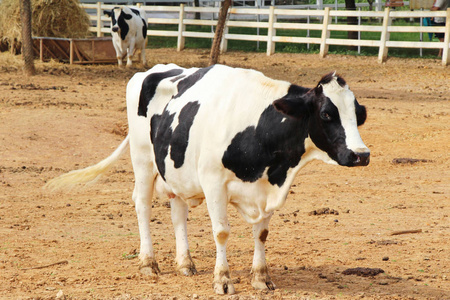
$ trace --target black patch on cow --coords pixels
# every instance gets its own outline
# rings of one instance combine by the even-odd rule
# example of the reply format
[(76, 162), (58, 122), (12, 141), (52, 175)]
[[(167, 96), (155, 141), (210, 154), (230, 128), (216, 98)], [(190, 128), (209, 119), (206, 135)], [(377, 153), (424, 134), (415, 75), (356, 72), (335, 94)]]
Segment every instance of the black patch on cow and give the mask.
[(139, 10), (132, 8), (130, 8), (131, 11), (138, 16), (140, 16), (140, 14)]
[(214, 65), (204, 68), (202, 68), (198, 70), (189, 76), (179, 82), (177, 86), (178, 87), (178, 91), (177, 95), (174, 96), (174, 98), (178, 98), (179, 97), (190, 88), (197, 82), (202, 78), (205, 77), (203, 76), (215, 66)]
[(355, 102), (355, 111), (357, 118), (357, 126), (360, 126), (364, 124), (366, 120), (367, 116), (366, 108), (358, 103), (356, 99), (355, 98), (354, 104)]
[(144, 40), (147, 36), (147, 25), (144, 19), (141, 18), (142, 22), (143, 22), (142, 33)]
[(143, 81), (139, 100), (138, 115), (141, 116), (147, 117), (148, 106), (152, 98), (154, 97), (157, 87), (162, 80), (166, 78), (176, 76), (182, 73), (184, 71), (181, 69), (173, 69), (165, 72), (153, 73), (147, 76)]
[(165, 163), (164, 161), (168, 154), (169, 145), (171, 148), (170, 155), (174, 163), (174, 168), (180, 168), (184, 163), (186, 150), (188, 145), (189, 137), (189, 132), (199, 108), (200, 104), (196, 101), (187, 103), (181, 110), (178, 116), (178, 126), (172, 131), (171, 125), (174, 119), (175, 113), (171, 114), (167, 111), (167, 106), (162, 115), (157, 114), (152, 116), (150, 126), (151, 131), (150, 136), (154, 149), (156, 164), (162, 178), (165, 180)]
[(268, 167), (268, 179), (271, 184), (281, 186), (284, 184), (289, 168), (296, 167), (305, 151), (304, 141), (307, 137), (307, 129), (308, 115), (300, 119), (289, 117), (276, 110), (274, 106), (270, 104), (261, 115), (259, 120), (257, 126), (249, 126), (243, 131), (235, 135), (222, 158), (223, 166), (235, 173), (237, 177), (246, 182), (253, 182), (261, 178), (266, 168)]
[(117, 23), (118, 21), (118, 25), (121, 31), (120, 33), (122, 41), (123, 40), (125, 40), (127, 35), (129, 31), (129, 26), (126, 21), (126, 20), (130, 20), (132, 17), (132, 15), (128, 14), (127, 14), (123, 11), (121, 11), (121, 13), (118, 18)]
[(181, 74), (183, 75), (180, 75), (170, 80), (173, 82), (175, 82), (185, 77), (187, 75)]
[(150, 135), (151, 141), (153, 145), (155, 155), (155, 159), (157, 167), (162, 178), (165, 180), (165, 165), (164, 160), (168, 153), (168, 150), (172, 136), (172, 132), (171, 125), (174, 119), (175, 113), (171, 114), (165, 109), (162, 115), (157, 114), (152, 116), (150, 123)]
[(197, 101), (193, 102), (190, 102), (183, 107), (178, 117), (179, 122), (173, 133), (171, 144), (171, 158), (174, 162), (174, 168), (180, 168), (184, 163), (186, 150), (188, 145), (189, 139), (189, 132), (192, 125), (195, 117), (199, 109), (200, 105)]

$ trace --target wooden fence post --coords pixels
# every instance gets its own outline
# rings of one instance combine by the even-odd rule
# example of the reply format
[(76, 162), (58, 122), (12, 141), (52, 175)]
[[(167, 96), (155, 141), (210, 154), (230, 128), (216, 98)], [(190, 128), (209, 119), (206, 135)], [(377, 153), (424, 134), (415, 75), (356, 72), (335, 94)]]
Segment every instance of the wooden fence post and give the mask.
[(101, 18), (102, 15), (101, 10), (101, 2), (97, 2), (97, 37), (101, 37), (103, 35), (101, 31), (102, 27), (102, 23)]
[(447, 12), (446, 17), (446, 24), (445, 31), (444, 44), (442, 54), (442, 65), (444, 66), (448, 66), (450, 63), (450, 53), (449, 49), (450, 43), (450, 8), (448, 8), (446, 12)]
[(226, 34), (228, 34), (229, 30), (229, 28), (226, 23), (225, 26), (224, 31), (220, 47), (220, 51), (221, 53), (225, 53), (227, 51), (228, 41), (226, 38)]
[(387, 59), (388, 52), (388, 48), (386, 46), (386, 41), (388, 41), (390, 37), (390, 34), (388, 30), (388, 26), (390, 26), (392, 21), (389, 15), (390, 13), (390, 8), (386, 6), (384, 14), (382, 29), (381, 33), (378, 60), (378, 62), (381, 63), (385, 62)]
[(70, 43), (69, 58), (70, 64), (71, 66), (74, 62), (74, 44), (73, 39), (70, 39)]
[(184, 18), (185, 12), (184, 8), (185, 4), (180, 4), (179, 18), (178, 29), (177, 47), (177, 51), (180, 51), (184, 49), (185, 47), (185, 37), (183, 37), (183, 33), (186, 29), (186, 25), (184, 25)]
[(43, 54), (43, 39), (42, 37), (39, 41), (40, 51), (40, 61), (42, 62), (44, 61)]
[(275, 16), (274, 11), (275, 7), (274, 6), (270, 6), (269, 13), (268, 28), (267, 45), (267, 49), (266, 53), (268, 57), (269, 56), (272, 55), (275, 51), (275, 43), (272, 39), (275, 34), (276, 36), (276, 31), (274, 28)]
[(325, 7), (324, 11), (323, 24), (322, 32), (321, 37), (320, 52), (319, 54), (321, 58), (324, 58), (327, 54), (329, 46), (326, 42), (326, 41), (330, 36), (330, 32), (328, 29), (328, 25), (330, 22), (330, 7)]

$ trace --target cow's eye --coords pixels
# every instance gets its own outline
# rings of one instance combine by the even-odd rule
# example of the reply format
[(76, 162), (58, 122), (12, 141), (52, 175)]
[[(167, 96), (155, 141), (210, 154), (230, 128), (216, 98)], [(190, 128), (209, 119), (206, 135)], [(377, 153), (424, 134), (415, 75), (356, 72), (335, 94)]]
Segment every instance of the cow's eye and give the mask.
[(331, 119), (330, 115), (328, 113), (324, 112), (322, 112), (320, 116), (321, 116), (322, 119), (326, 121), (330, 121)]

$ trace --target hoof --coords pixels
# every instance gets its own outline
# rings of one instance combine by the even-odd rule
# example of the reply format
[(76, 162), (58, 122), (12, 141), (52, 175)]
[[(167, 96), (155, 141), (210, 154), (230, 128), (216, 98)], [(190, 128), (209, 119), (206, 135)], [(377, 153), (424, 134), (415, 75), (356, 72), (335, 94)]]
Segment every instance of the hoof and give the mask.
[(276, 285), (271, 281), (270, 280), (266, 281), (257, 281), (255, 280), (251, 283), (254, 288), (258, 290), (274, 290), (276, 289)]
[(197, 271), (194, 263), (190, 255), (189, 250), (185, 255), (178, 259), (176, 259), (178, 266), (178, 270), (181, 275), (187, 276), (191, 276), (197, 274)]
[(230, 282), (224, 282), (226, 283), (220, 282), (214, 282), (213, 287), (216, 294), (222, 295), (226, 294), (231, 295), (235, 294), (235, 290), (233, 284)]
[(258, 290), (275, 290), (276, 286), (272, 281), (268, 273), (268, 271), (267, 266), (262, 266), (264, 267), (254, 269), (253, 268), (251, 273), (253, 274), (253, 275), (251, 283), (254, 288)]
[(142, 267), (144, 268), (140, 268), (140, 273), (144, 275), (148, 276), (152, 279), (156, 279), (158, 276), (159, 272), (155, 272), (151, 267)]
[(184, 275), (185, 276), (192, 276), (196, 274), (197, 274), (197, 270), (196, 270), (195, 266), (191, 266), (193, 267), (184, 267), (179, 269), (180, 274)]
[(157, 277), (160, 272), (161, 274), (161, 272), (157, 263), (154, 259), (149, 259), (147, 258), (142, 261), (139, 267), (140, 272), (145, 275), (155, 278)]

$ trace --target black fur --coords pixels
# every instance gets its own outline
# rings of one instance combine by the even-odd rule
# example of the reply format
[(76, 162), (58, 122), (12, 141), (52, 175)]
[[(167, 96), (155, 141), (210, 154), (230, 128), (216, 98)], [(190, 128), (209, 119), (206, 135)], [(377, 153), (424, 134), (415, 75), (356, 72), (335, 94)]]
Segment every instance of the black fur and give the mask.
[(200, 105), (197, 101), (187, 103), (181, 110), (178, 116), (178, 126), (172, 131), (171, 125), (174, 119), (175, 113), (171, 114), (165, 109), (162, 115), (154, 115), (151, 119), (151, 130), (150, 135), (154, 150), (156, 163), (160, 174), (165, 181), (165, 172), (166, 168), (165, 163), (165, 159), (168, 154), (168, 148), (171, 147), (170, 156), (174, 163), (174, 168), (179, 168), (183, 166), (186, 152), (189, 141), (189, 132), (200, 106)]
[(204, 68), (202, 68), (198, 70), (191, 75), (182, 80), (178, 83), (178, 93), (173, 97), (176, 98), (181, 97), (181, 95), (194, 85), (197, 82), (203, 78), (204, 75), (214, 67), (214, 66), (215, 65)]
[(173, 121), (175, 113), (171, 114), (165, 109), (162, 115), (157, 114), (152, 116), (150, 123), (151, 130), (150, 133), (151, 142), (152, 142), (155, 154), (155, 159), (157, 167), (161, 176), (165, 181), (165, 164), (164, 160), (168, 153), (170, 142), (172, 135), (172, 131), (170, 127)]
[(120, 29), (120, 33), (122, 41), (123, 40), (125, 40), (127, 35), (129, 31), (129, 26), (126, 21), (126, 20), (130, 20), (132, 17), (132, 15), (128, 14), (124, 13), (126, 12), (121, 11), (121, 13), (118, 18), (117, 22)]
[(138, 111), (138, 115), (141, 116), (147, 117), (148, 106), (152, 98), (154, 97), (157, 87), (162, 80), (166, 78), (176, 76), (182, 73), (184, 71), (181, 69), (173, 69), (165, 72), (153, 73), (147, 76), (144, 80), (142, 85), (141, 90), (139, 101)]
[(195, 117), (200, 107), (198, 101), (190, 102), (183, 107), (178, 117), (179, 122), (173, 133), (171, 141), (171, 158), (174, 162), (174, 168), (180, 168), (184, 163), (186, 151), (189, 141), (189, 132), (192, 125)]
[[(290, 117), (277, 110), (275, 105), (268, 106), (261, 115), (256, 127), (252, 126), (247, 127), (244, 131), (237, 133), (225, 152), (222, 158), (222, 162), (225, 167), (233, 171), (237, 177), (244, 181), (253, 182), (261, 178), (266, 168), (268, 168), (268, 180), (273, 185), (282, 186), (286, 179), (287, 171), (298, 164), (302, 156), (305, 151), (304, 142), (307, 136), (306, 126), (308, 119), (307, 99), (302, 96), (308, 89), (303, 88), (296, 86), (291, 86), (287, 95), (281, 99), (291, 102), (296, 107), (302, 107), (303, 113), (294, 112)], [(277, 103), (282, 105), (283, 100)], [(304, 117), (297, 118), (300, 114)]]

